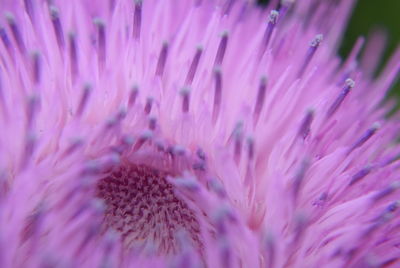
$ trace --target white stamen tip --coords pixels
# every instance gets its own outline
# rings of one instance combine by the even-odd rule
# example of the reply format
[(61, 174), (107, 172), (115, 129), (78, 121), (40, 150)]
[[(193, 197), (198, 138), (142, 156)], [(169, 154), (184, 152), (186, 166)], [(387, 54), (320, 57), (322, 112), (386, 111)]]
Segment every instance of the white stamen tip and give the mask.
[(345, 83), (349, 88), (353, 88), (355, 85), (355, 81), (353, 79), (349, 78), (347, 79), (346, 79)]
[(273, 24), (276, 24), (277, 21), (279, 16), (279, 12), (276, 10), (271, 10), (270, 15), (269, 13), (268, 21)]
[(315, 47), (319, 46), (320, 44), (323, 40), (323, 35), (321, 34), (317, 34), (312, 41), (311, 40), (310, 46)]
[(190, 91), (190, 87), (184, 87), (180, 90), (180, 94), (183, 96), (185, 96), (189, 95)]
[(381, 124), (379, 122), (375, 122), (372, 126), (373, 129), (380, 129), (381, 128)]
[(94, 24), (98, 26), (104, 26), (105, 24), (104, 20), (103, 20), (100, 18), (94, 18), (93, 21)]

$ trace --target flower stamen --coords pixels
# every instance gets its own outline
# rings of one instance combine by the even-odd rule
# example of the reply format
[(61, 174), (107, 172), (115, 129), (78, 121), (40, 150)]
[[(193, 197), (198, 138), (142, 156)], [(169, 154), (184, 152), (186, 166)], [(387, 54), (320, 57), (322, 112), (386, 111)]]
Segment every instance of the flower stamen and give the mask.
[(152, 107), (154, 99), (152, 97), (148, 97), (146, 100), (146, 103), (144, 109), (145, 114), (148, 114), (146, 115), (150, 114)]
[(78, 55), (77, 50), (76, 37), (74, 33), (69, 33), (68, 37), (69, 47), (70, 68), (73, 82), (74, 81), (79, 71), (78, 68)]
[(59, 13), (58, 9), (54, 6), (50, 6), (49, 9), (50, 17), (52, 22), (53, 28), (56, 38), (58, 46), (62, 49), (64, 48), (65, 44), (63, 30), (62, 25), (60, 21)]
[(90, 84), (86, 84), (83, 89), (82, 92), (78, 108), (76, 114), (77, 118), (81, 117), (88, 103), (91, 93), (92, 89)]
[(303, 75), (312, 59), (317, 50), (323, 39), (323, 35), (321, 34), (317, 34), (311, 42), (305, 58), (303, 63), (300, 67), (297, 77), (299, 78)]
[(271, 11), (268, 18), (268, 23), (264, 34), (262, 48), (261, 52), (261, 56), (268, 47), (273, 31), (278, 20), (279, 14), (279, 12), (275, 10), (271, 10)]
[(220, 68), (216, 68), (214, 72), (215, 83), (214, 84), (214, 96), (213, 109), (212, 120), (214, 124), (218, 118), (219, 113), (221, 108), (222, 92), (222, 75), (221, 70)]
[(353, 145), (349, 148), (348, 153), (349, 154), (354, 150), (357, 148), (361, 146), (371, 138), (377, 131), (380, 127), (380, 125), (379, 123), (375, 123), (373, 126), (366, 131), (365, 132)]
[(265, 100), (266, 91), (267, 87), (267, 79), (264, 75), (262, 78), (261, 76), (259, 87), (258, 89), (256, 101), (253, 114), (254, 124), (255, 125), (256, 125), (259, 119)]
[(155, 75), (158, 76), (162, 77), (164, 72), (165, 67), (168, 55), (168, 48), (169, 46), (167, 42), (163, 42), (162, 46), (158, 59)]
[(189, 111), (190, 101), (190, 88), (186, 87), (180, 91), (180, 93), (182, 97), (182, 111), (183, 113), (187, 113)]
[(6, 13), (6, 19), (11, 31), (18, 48), (21, 54), (25, 54), (26, 48), (23, 40), (18, 26), (16, 23), (14, 16), (8, 13), (7, 15)]
[(348, 94), (352, 89), (355, 85), (355, 82), (351, 79), (350, 78), (346, 80), (343, 89), (334, 102), (329, 108), (326, 115), (327, 115), (328, 118), (332, 116), (336, 111), (344, 100)]
[(309, 109), (306, 113), (298, 132), (298, 136), (302, 138), (302, 139), (306, 139), (310, 132), (312, 121), (313, 123), (314, 115), (314, 111), (313, 109)]
[(196, 71), (198, 67), (203, 50), (204, 49), (200, 46), (198, 46), (196, 50), (196, 52), (191, 63), (190, 68), (187, 74), (185, 82), (185, 85), (191, 85), (192, 82), (196, 73)]
[(106, 58), (106, 42), (105, 23), (100, 19), (95, 19), (94, 22), (97, 27), (98, 43), (98, 58), (99, 64), (100, 66), (104, 65)]
[(215, 60), (214, 65), (215, 66), (219, 66), (222, 64), (226, 50), (228, 43), (228, 39), (229, 35), (227, 31), (226, 31), (222, 33), (222, 36), (219, 43)]
[(141, 25), (142, 15), (142, 0), (135, 0), (134, 6), (134, 10), (133, 27), (133, 36), (135, 40), (139, 40), (140, 38)]

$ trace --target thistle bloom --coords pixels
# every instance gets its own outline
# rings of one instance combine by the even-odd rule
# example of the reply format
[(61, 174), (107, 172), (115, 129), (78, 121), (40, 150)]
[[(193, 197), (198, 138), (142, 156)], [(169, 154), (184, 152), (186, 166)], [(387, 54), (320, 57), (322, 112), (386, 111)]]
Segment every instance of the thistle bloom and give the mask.
[(57, 1), (1, 1), (2, 20), (0, 30), (0, 267), (382, 267), (399, 265), (400, 245), (399, 145), (395, 141), (399, 128), (399, 121), (384, 119), (389, 107), (381, 102), (397, 76), (400, 66), (400, 49), (395, 53), (378, 78), (372, 78), (383, 47), (383, 39), (379, 33), (372, 35), (361, 55), (364, 39), (359, 39), (344, 62), (334, 55), (354, 1), (272, 1), (264, 11), (245, 0), (215, 0)]

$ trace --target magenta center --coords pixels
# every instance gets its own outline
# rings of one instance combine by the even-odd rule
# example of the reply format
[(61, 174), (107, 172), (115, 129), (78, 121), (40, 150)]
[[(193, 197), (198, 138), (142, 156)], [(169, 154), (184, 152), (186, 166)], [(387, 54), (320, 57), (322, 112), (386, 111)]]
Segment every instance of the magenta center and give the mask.
[(143, 165), (128, 164), (118, 167), (105, 178), (100, 180), (97, 186), (97, 196), (105, 201), (106, 207), (103, 225), (107, 229), (112, 229), (120, 233), (125, 248), (148, 249), (153, 250), (158, 254), (175, 254), (181, 251), (181, 245), (177, 235), (182, 232), (190, 239), (193, 246), (197, 248), (201, 248), (200, 231), (200, 226), (193, 210), (189, 208), (185, 201), (178, 198), (174, 192), (173, 185), (167, 181), (168, 172), (162, 171)]

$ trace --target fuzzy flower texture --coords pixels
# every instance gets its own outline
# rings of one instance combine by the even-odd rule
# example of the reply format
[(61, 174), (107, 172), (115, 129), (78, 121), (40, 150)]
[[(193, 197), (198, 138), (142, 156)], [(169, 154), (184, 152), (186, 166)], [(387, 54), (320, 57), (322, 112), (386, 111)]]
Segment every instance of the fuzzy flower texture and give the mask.
[(359, 38), (347, 58), (343, 61), (335, 54), (355, 1), (333, 0), (271, 1), (265, 10), (246, 0), (1, 0), (0, 8), (0, 267), (203, 267), (244, 268), (271, 267), (400, 267), (400, 145), (396, 142), (400, 129), (398, 117), (385, 118), (393, 103), (383, 101), (389, 89), (398, 77), (400, 66), (400, 48), (396, 51), (378, 77), (373, 76), (385, 43), (385, 35), (378, 31), (366, 38)]

